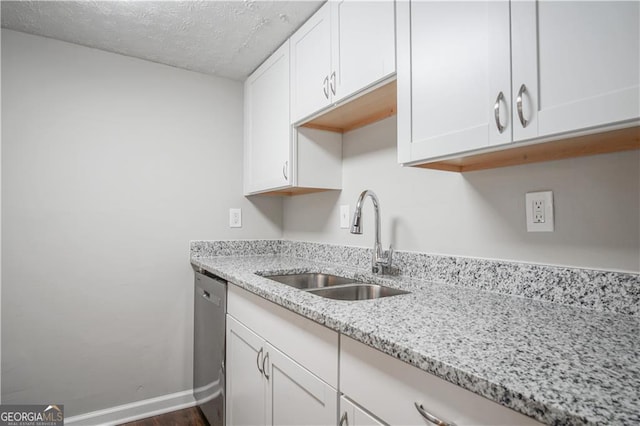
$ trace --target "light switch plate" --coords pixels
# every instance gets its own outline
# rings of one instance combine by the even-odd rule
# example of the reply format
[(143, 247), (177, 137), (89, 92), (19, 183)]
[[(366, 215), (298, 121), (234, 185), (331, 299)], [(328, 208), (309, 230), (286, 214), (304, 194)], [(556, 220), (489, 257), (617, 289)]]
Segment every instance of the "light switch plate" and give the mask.
[(553, 196), (552, 191), (542, 191), (540, 192), (532, 192), (526, 193), (525, 200), (526, 219), (527, 227), (527, 232), (554, 232), (554, 219)]
[(242, 213), (240, 208), (230, 208), (229, 211), (229, 226), (232, 228), (238, 228), (242, 227)]
[(348, 229), (350, 226), (350, 222), (349, 224), (350, 218), (349, 219), (350, 214), (349, 209), (350, 209), (349, 205), (341, 205), (340, 208), (340, 228), (344, 229)]

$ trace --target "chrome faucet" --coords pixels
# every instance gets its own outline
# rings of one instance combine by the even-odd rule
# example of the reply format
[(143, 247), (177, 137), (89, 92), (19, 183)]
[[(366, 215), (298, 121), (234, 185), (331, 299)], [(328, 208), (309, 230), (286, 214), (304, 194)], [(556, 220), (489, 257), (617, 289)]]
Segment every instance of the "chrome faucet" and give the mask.
[(393, 249), (391, 244), (387, 253), (383, 252), (380, 240), (381, 227), (380, 222), (380, 213), (379, 200), (373, 191), (369, 190), (365, 190), (360, 195), (357, 202), (350, 231), (353, 234), (362, 234), (361, 218), (362, 212), (362, 206), (366, 197), (369, 196), (372, 200), (374, 208), (375, 218), (375, 241), (372, 259), (372, 272), (376, 274), (384, 274), (388, 272), (391, 267), (392, 261)]

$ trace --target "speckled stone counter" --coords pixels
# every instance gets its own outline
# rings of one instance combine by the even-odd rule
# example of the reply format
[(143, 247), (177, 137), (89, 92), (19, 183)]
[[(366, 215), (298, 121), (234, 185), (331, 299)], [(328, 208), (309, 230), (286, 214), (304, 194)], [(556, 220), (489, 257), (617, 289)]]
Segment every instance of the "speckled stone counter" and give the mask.
[[(374, 278), (364, 270), (276, 254), (280, 251), (267, 244), (260, 248), (257, 256), (238, 256), (239, 251), (230, 252), (228, 256), (202, 257), (214, 253), (192, 252), (191, 263), (243, 288), (328, 327), (471, 391), (549, 424), (640, 424), (640, 320), (637, 316), (602, 312), (484, 291), (473, 288), (432, 283), (403, 276)], [(267, 274), (320, 271), (370, 281), (408, 290), (410, 294), (372, 300), (351, 302), (327, 299), (263, 278), (258, 274)]]

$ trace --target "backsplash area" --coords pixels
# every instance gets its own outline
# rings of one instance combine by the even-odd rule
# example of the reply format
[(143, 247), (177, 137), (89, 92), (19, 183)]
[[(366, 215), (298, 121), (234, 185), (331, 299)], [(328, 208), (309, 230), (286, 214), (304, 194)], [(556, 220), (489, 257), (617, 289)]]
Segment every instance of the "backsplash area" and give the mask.
[[(640, 274), (563, 267), (474, 258), (435, 255), (397, 250), (394, 254), (393, 265), (397, 274), (430, 282), (476, 288), (482, 290), (602, 311), (638, 316), (640, 312)], [(325, 263), (338, 264), (359, 269), (370, 269), (372, 250), (367, 248), (285, 240), (232, 240), (228, 241), (191, 241), (191, 257), (279, 255), (306, 259)]]

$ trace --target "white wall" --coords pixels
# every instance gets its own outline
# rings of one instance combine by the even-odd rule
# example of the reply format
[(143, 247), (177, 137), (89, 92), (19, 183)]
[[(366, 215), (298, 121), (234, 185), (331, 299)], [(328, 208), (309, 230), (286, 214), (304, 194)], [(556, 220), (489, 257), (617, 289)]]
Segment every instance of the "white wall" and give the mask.
[[(640, 152), (634, 151), (460, 174), (416, 168), (403, 168), (396, 164), (396, 120), (392, 118), (345, 134), (343, 141), (343, 191), (296, 196), (284, 201), (284, 238), (363, 246), (373, 246), (373, 209), (369, 199), (363, 210), (364, 235), (351, 235), (348, 229), (339, 229), (339, 205), (349, 203), (352, 215), (359, 192), (370, 188), (379, 196), (382, 210), (382, 241), (385, 249), (391, 241), (397, 249), (423, 252), (521, 261), (638, 272), (640, 268)], [(526, 191), (553, 189), (556, 218), (556, 233), (526, 233), (524, 199)]]
[[(245, 199), (242, 195), (242, 83), (213, 77), (39, 37), (2, 30), (2, 403), (63, 403), (68, 416), (184, 390), (192, 387), (192, 332), (193, 274), (189, 264), (189, 239), (277, 238), (281, 236), (282, 201), (277, 198)], [(228, 229), (229, 207), (243, 207), (243, 229)]]

